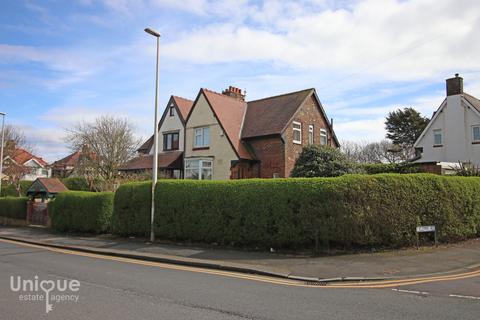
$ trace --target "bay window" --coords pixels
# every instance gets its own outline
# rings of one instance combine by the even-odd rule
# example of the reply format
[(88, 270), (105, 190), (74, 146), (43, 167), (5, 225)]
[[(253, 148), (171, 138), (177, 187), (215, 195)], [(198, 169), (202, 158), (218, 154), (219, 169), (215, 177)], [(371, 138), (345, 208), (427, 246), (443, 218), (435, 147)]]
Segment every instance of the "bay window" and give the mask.
[(211, 160), (199, 159), (189, 159), (185, 161), (185, 179), (206, 180), (212, 180), (212, 167), (213, 165)]

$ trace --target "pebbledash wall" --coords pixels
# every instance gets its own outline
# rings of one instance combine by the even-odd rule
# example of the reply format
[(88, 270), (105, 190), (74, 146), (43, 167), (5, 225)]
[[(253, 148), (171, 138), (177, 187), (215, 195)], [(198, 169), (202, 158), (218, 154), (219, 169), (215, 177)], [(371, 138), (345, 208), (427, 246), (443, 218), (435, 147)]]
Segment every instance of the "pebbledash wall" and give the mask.
[[(229, 142), (226, 135), (213, 113), (204, 95), (200, 94), (197, 103), (190, 116), (185, 131), (185, 160), (194, 159), (198, 159), (213, 160), (212, 176), (213, 180), (226, 180), (230, 178), (231, 172), (230, 173), (231, 160), (239, 159)], [(208, 147), (202, 148), (193, 148), (194, 138), (194, 129), (200, 127), (204, 127), (209, 125), (210, 135), (210, 142)]]

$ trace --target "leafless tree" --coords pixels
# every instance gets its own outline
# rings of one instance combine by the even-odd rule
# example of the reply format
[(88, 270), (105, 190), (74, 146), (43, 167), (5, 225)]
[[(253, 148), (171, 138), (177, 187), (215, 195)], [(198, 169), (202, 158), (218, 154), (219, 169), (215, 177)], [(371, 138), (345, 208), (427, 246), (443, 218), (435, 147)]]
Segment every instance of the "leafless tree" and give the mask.
[(89, 177), (102, 178), (110, 181), (114, 179), (117, 174), (119, 167), (133, 157), (141, 141), (135, 137), (133, 126), (129, 123), (127, 119), (118, 118), (111, 116), (101, 116), (91, 123), (85, 122), (80, 122), (73, 126), (73, 128), (67, 130), (66, 142), (73, 151), (81, 150), (87, 147), (93, 156), (87, 158), (88, 160), (81, 164), (83, 168), (77, 168)]
[(23, 131), (18, 127), (10, 124), (5, 124), (4, 143), (4, 155), (9, 156), (14, 150), (15, 146), (26, 150), (27, 151), (32, 152), (33, 148), (31, 144), (28, 143), (25, 135)]
[(395, 163), (405, 161), (409, 159), (411, 155), (406, 153), (406, 150), (396, 148), (396, 146), (386, 139), (378, 142), (364, 142), (343, 141), (341, 145), (342, 151), (346, 154), (350, 161), (360, 163)]

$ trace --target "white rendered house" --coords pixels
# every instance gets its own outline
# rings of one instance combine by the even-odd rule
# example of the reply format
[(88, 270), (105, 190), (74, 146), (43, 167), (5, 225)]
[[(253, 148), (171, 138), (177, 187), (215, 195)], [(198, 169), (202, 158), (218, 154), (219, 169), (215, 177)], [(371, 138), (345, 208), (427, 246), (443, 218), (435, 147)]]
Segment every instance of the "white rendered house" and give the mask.
[(454, 163), (470, 163), (480, 167), (480, 100), (464, 92), (463, 91), (463, 78), (456, 74), (455, 77), (446, 80), (446, 88), (447, 96), (435, 113), (425, 129), (414, 144), (417, 154), (416, 163), (437, 163), (441, 162)]

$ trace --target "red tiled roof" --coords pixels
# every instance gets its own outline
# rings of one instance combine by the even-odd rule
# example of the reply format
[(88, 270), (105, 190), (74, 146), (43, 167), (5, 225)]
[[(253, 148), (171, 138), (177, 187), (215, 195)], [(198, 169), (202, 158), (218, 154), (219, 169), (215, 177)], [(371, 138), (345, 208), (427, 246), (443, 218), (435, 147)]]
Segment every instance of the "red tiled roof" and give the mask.
[(463, 97), (479, 112), (480, 112), (480, 100), (473, 96), (466, 93), (463, 93)]
[(313, 94), (314, 89), (307, 89), (301, 91), (279, 95), (258, 100), (248, 102), (248, 107), (245, 118), (242, 133), (242, 138), (249, 138), (274, 134), (280, 134), (300, 106), (309, 95)]
[(38, 178), (38, 180), (45, 188), (49, 193), (57, 193), (61, 192), (68, 191), (68, 190), (62, 182), (57, 178)]
[(193, 101), (191, 100), (176, 96), (172, 96), (173, 99), (177, 105), (183, 119), (182, 120), (184, 123), (193, 105)]
[(17, 164), (22, 165), (29, 161), (33, 159), (37, 161), (42, 167), (47, 165), (47, 162), (45, 161), (41, 158), (33, 155), (27, 151), (21, 148), (17, 147), (16, 146), (10, 158), (14, 160)]
[(243, 121), (247, 107), (247, 103), (238, 99), (205, 89), (201, 89), (214, 112), (225, 132), (233, 147), (241, 159), (251, 159), (253, 158), (241, 140), (241, 133)]
[(66, 157), (56, 161), (53, 164), (53, 166), (75, 166), (79, 160), (79, 159), (81, 155), (81, 151), (77, 151), (71, 154)]
[[(158, 168), (163, 169), (182, 169), (183, 165), (183, 152), (179, 151), (173, 151), (175, 152), (162, 153), (158, 155)], [(128, 162), (123, 166), (119, 169), (120, 171), (139, 170), (152, 169), (153, 161), (153, 155), (141, 155), (136, 157)]]

